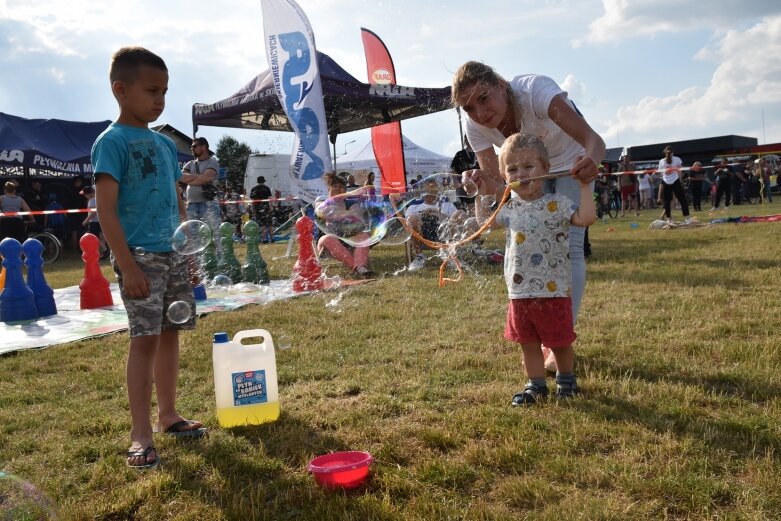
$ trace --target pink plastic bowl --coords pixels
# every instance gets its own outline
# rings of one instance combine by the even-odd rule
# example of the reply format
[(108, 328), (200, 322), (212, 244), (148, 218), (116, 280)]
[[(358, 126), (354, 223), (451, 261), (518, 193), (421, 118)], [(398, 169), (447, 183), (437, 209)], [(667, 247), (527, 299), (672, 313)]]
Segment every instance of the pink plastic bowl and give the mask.
[(317, 483), (327, 488), (340, 488), (349, 489), (358, 487), (363, 484), (369, 473), (369, 468), (373, 460), (371, 453), (360, 451), (348, 451), (346, 452), (336, 452), (317, 457), (310, 461), (308, 469), (313, 475)]

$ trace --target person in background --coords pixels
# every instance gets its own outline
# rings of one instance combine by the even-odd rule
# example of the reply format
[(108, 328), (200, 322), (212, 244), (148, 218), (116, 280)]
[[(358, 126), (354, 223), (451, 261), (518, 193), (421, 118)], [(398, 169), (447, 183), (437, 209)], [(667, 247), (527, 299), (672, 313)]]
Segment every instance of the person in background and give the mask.
[(50, 229), (52, 232), (60, 241), (64, 246), (67, 236), (68, 229), (67, 224), (66, 215), (58, 211), (66, 209), (58, 202), (57, 195), (51, 192), (48, 196), (49, 203), (44, 210), (57, 212), (57, 213), (48, 214), (44, 215), (44, 223), (43, 225), (45, 229)]
[(693, 164), (689, 174), (689, 186), (692, 196), (692, 204), (695, 211), (702, 211), (701, 202), (703, 191), (703, 183), (705, 179), (704, 171), (701, 162), (698, 161)]
[(261, 242), (266, 243), (273, 242), (273, 232), (272, 228), (273, 220), (273, 211), (272, 204), (269, 200), (272, 196), (271, 189), (265, 184), (266, 180), (264, 176), (260, 176), (256, 179), (258, 184), (253, 187), (250, 192), (250, 199), (252, 200), (253, 218), (260, 227), (260, 236)]
[(761, 173), (761, 178), (762, 184), (760, 196), (763, 203), (766, 199), (768, 203), (773, 203), (772, 197), (771, 182), (772, 168), (767, 163), (764, 158), (759, 158), (759, 169)]
[(693, 221), (689, 215), (688, 203), (680, 180), (680, 175), (682, 164), (682, 160), (678, 157), (673, 155), (673, 150), (671, 146), (667, 146), (664, 150), (665, 157), (660, 160), (658, 169), (662, 174), (662, 184), (664, 207), (664, 218), (671, 221), (671, 205), (673, 193), (680, 203), (685, 223), (689, 224)]
[[(85, 216), (84, 213), (78, 212), (76, 213), (69, 213), (66, 217), (70, 240), (67, 245), (77, 251), (80, 250), (79, 244), (79, 240), (83, 231), (81, 224)], [(68, 209), (86, 210), (86, 201), (81, 193), (84, 185), (81, 177), (75, 177), (72, 182), (72, 186), (70, 196), (64, 203)]]
[(626, 211), (631, 209), (635, 211), (635, 216), (639, 216), (637, 179), (632, 165), (630, 156), (626, 155), (622, 157), (622, 161), (618, 168), (621, 173), (619, 177), (619, 184), (621, 195), (622, 206), (621, 217), (625, 217)]
[(225, 191), (225, 202), (224, 206), (225, 216), (225, 221), (233, 224), (235, 228), (234, 234), (234, 238), (242, 242), (242, 216), (244, 212), (244, 207), (241, 201), (241, 196), (235, 187), (231, 187)]
[(640, 173), (638, 176), (638, 182), (640, 201), (640, 209), (650, 209), (652, 206), (652, 189), (650, 179), (650, 175), (646, 173)]
[(710, 211), (718, 211), (721, 201), (723, 195), (725, 199), (725, 208), (729, 208), (731, 206), (733, 193), (732, 186), (734, 175), (732, 168), (728, 163), (727, 158), (722, 158), (719, 167), (715, 170), (716, 180), (716, 191), (713, 202), (713, 205)]
[[(24, 201), (27, 202), (32, 211), (39, 211), (44, 210), (48, 202), (45, 195), (42, 191), (42, 182), (38, 179), (31, 180), (30, 189), (25, 191), (23, 194)], [(44, 215), (36, 215), (34, 217), (37, 224), (42, 227), (44, 220)]]
[[(26, 239), (26, 234), (25, 221), (31, 223), (35, 223), (34, 218), (30, 215), (25, 216), (11, 215), (3, 215), (0, 219), (0, 240), (8, 237), (13, 238), (23, 244)], [(4, 195), (0, 196), (0, 209), (3, 213), (10, 212), (31, 212), (30, 208), (23, 198), (17, 195), (17, 185), (13, 182), (9, 181), (4, 184)]]
[(376, 195), (376, 188), (374, 184), (375, 180), (375, 176), (374, 172), (370, 171), (367, 174), (366, 180), (362, 187), (362, 192), (364, 196), (375, 197)]
[(740, 205), (744, 202), (745, 192), (745, 186), (747, 183), (746, 173), (750, 164), (748, 161), (744, 163), (739, 162), (733, 167), (732, 188), (732, 204), (736, 205)]
[[(197, 137), (192, 142), (191, 149), (194, 159), (186, 163), (182, 169), (182, 175), (179, 181), (186, 184), (187, 216), (188, 220), (200, 220), (206, 223), (212, 231), (213, 237), (217, 237), (219, 227), (222, 221), (219, 201), (217, 197), (218, 190), (216, 181), (219, 169), (219, 163), (210, 150), (208, 140), (202, 137)], [(222, 253), (222, 245), (220, 240), (214, 240), (215, 248), (219, 257)]]
[[(574, 368), (573, 342), (576, 338), (571, 301), (572, 282), (569, 239), (572, 226), (588, 227), (597, 220), (592, 186), (589, 180), (581, 181), (577, 202), (561, 194), (544, 194), (541, 177), (551, 172), (548, 152), (542, 140), (538, 136), (519, 133), (508, 137), (500, 149), (499, 166), (507, 184), (518, 182), (513, 191), (516, 195), (500, 211), (493, 225), (506, 228), (505, 268), (504, 276), (510, 298), (505, 327), (505, 338), (521, 345), (524, 366), (528, 380), (523, 390), (513, 396), (511, 406), (531, 406), (548, 396), (542, 344), (551, 349), (556, 363), (556, 397), (567, 399), (579, 393)], [(480, 188), (480, 194), (493, 193), (505, 186), (504, 182), (486, 178)], [(491, 211), (478, 197), (475, 216), (480, 224), (490, 217)]]
[[(442, 238), (438, 237), (439, 230), (448, 228), (441, 226), (448, 222), (459, 224), (466, 220), (467, 214), (439, 195), (440, 189), (435, 179), (427, 179), (419, 187), (423, 192), (422, 203), (408, 206), (405, 213), (409, 226), (418, 234), (429, 241), (438, 241)], [(425, 264), (426, 259), (422, 252), (424, 245), (413, 237), (410, 242), (413, 255), (413, 259), (408, 269), (412, 271), (422, 268)]]
[[(147, 127), (162, 114), (168, 89), (168, 69), (160, 57), (142, 47), (123, 47), (113, 54), (109, 72), (111, 90), (119, 106), (119, 117), (96, 139), (91, 156), (96, 180), (97, 208), (102, 229), (112, 251), (112, 265), (117, 275), (121, 296), (128, 316), (130, 344), (127, 362), (126, 381), (131, 420), (130, 445), (126, 455), (126, 464), (133, 469), (154, 469), (160, 462), (160, 456), (154, 445), (152, 424), (150, 420), (153, 387), (157, 398), (157, 431), (164, 435), (195, 437), (203, 436), (206, 430), (201, 422), (186, 420), (176, 410), (176, 392), (179, 369), (179, 330), (195, 328), (196, 314), (187, 258), (172, 250), (172, 237), (181, 220), (187, 217), (183, 202), (179, 196), (177, 182), (182, 174), (179, 169), (176, 146), (171, 139)], [(183, 301), (191, 311), (185, 322), (172, 322), (167, 313), (167, 303)]]
[(315, 213), (325, 224), (327, 230), (334, 233), (324, 233), (319, 239), (317, 245), (318, 255), (322, 255), (326, 252), (339, 261), (354, 274), (363, 278), (369, 278), (375, 275), (369, 267), (369, 245), (363, 246), (348, 247), (338, 237), (348, 237), (357, 243), (370, 237), (363, 230), (365, 226), (363, 220), (364, 216), (357, 213), (359, 205), (354, 205), (352, 210), (347, 206), (348, 200), (346, 193), (347, 182), (346, 177), (329, 171), (324, 177), (328, 192), (328, 199), (315, 206)]
[(90, 233), (98, 237), (100, 242), (101, 260), (108, 258), (110, 251), (103, 235), (96, 209), (96, 196), (94, 186), (89, 185), (84, 187), (81, 193), (87, 200), (87, 206), (88, 212), (81, 224)]

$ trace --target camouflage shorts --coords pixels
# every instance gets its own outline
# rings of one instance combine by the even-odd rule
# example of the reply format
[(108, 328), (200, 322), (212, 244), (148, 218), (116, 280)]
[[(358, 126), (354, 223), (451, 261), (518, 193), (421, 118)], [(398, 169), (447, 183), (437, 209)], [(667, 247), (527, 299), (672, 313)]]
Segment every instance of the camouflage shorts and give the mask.
[[(194, 329), (196, 318), (194, 296), (189, 276), (187, 258), (175, 252), (145, 252), (141, 254), (133, 252), (134, 260), (150, 281), (150, 294), (147, 298), (139, 299), (128, 298), (123, 289), (123, 277), (112, 253), (111, 260), (112, 266), (117, 276), (123, 302), (127, 312), (131, 337), (153, 335), (159, 335), (162, 330), (183, 330)], [(167, 312), (170, 304), (183, 300), (190, 308), (190, 318), (182, 323), (171, 322)]]

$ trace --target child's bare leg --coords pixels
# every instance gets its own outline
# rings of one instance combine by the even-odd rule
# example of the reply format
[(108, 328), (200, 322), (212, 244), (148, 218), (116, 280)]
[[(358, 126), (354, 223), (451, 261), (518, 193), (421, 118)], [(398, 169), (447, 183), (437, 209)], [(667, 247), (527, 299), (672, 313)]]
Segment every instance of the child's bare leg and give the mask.
[(527, 376), (531, 380), (537, 378), (545, 378), (544, 358), (541, 347), (541, 342), (528, 343), (522, 343), (521, 345), (523, 353), (523, 360)]
[(556, 360), (556, 366), (559, 373), (572, 373), (574, 369), (574, 351), (571, 344), (569, 346), (561, 348), (552, 349), (552, 351)]
[[(132, 426), (131, 431), (131, 444), (130, 451), (143, 450), (153, 444), (150, 416), (152, 386), (153, 382), (153, 368), (160, 337), (151, 335), (131, 337), (130, 348), (127, 363), (127, 377), (128, 395)], [(128, 465), (138, 466), (154, 462), (158, 456), (152, 452), (146, 459), (140, 455), (128, 458)]]
[[(179, 339), (177, 330), (164, 330), (160, 336), (160, 344), (154, 366), (155, 383), (158, 405), (158, 425), (160, 429), (164, 430), (174, 424), (183, 420), (176, 410), (176, 393), (179, 368)], [(200, 422), (195, 422), (187, 426), (193, 430), (203, 426)]]

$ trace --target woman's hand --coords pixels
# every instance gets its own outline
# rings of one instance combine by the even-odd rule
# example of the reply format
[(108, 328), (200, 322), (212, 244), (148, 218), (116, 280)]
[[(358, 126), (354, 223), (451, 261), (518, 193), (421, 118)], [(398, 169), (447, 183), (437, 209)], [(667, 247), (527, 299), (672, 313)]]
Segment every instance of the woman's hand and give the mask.
[(579, 156), (572, 169), (571, 170), (571, 175), (578, 179), (582, 184), (586, 184), (590, 183), (596, 179), (599, 172), (597, 164), (590, 156)]

